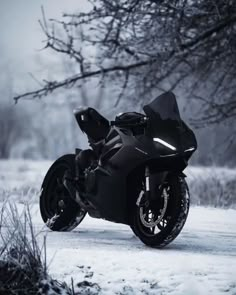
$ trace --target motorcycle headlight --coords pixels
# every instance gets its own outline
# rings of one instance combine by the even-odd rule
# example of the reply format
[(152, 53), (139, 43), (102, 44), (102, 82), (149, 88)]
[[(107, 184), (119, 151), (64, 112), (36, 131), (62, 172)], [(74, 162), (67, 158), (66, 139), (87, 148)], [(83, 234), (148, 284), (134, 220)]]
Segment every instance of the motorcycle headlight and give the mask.
[(176, 148), (172, 145), (161, 139), (156, 137), (157, 138), (153, 138), (153, 141), (157, 142), (170, 149), (173, 151), (176, 151)]

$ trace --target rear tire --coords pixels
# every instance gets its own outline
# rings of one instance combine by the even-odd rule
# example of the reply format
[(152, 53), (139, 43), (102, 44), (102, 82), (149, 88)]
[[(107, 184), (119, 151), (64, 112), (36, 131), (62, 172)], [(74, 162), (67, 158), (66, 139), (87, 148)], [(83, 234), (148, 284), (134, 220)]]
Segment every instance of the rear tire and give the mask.
[(169, 189), (169, 194), (166, 212), (161, 221), (156, 225), (156, 229), (154, 228), (147, 227), (142, 220), (140, 213), (141, 207), (136, 205), (136, 203), (134, 207), (130, 225), (135, 235), (139, 237), (142, 242), (147, 245), (153, 247), (161, 248), (167, 245), (177, 237), (181, 231), (186, 221), (188, 215), (189, 209), (189, 205), (190, 201), (187, 183), (182, 176), (173, 176), (167, 180), (167, 182)]
[(42, 218), (44, 222), (51, 230), (56, 231), (70, 231), (74, 229), (83, 219), (85, 217), (86, 213), (71, 197), (68, 191), (63, 184), (63, 178), (65, 173), (69, 172), (72, 177), (75, 175), (75, 154), (67, 154), (57, 159), (49, 169), (44, 179), (42, 186), (42, 191), (40, 197), (40, 210)]

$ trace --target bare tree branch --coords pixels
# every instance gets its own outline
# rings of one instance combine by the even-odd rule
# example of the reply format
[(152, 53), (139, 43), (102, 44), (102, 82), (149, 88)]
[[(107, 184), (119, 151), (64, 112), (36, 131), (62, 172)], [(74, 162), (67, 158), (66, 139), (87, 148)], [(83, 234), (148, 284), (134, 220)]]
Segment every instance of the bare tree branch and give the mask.
[[(147, 99), (153, 90), (166, 88), (165, 84), (171, 89), (176, 89), (187, 80), (185, 84), (189, 98), (199, 102), (202, 112), (194, 123), (197, 125), (220, 122), (236, 116), (235, 108), (236, 100), (236, 85), (235, 81), (236, 71), (236, 7), (233, 0), (218, 1), (212, 0), (201, 0), (197, 1), (179, 0), (171, 2), (167, 0), (128, 0), (90, 0), (91, 10), (85, 13), (64, 14), (62, 20), (46, 20), (45, 12), (42, 7), (42, 18), (40, 25), (46, 37), (46, 48), (63, 55), (74, 61), (78, 69), (76, 74), (69, 75), (62, 81), (45, 81), (42, 87), (37, 90), (18, 95), (14, 98), (16, 102), (22, 98), (40, 98), (60, 88), (70, 88), (95, 77), (103, 81), (119, 84), (121, 89), (115, 104), (118, 104), (129, 86), (131, 80), (134, 86), (128, 91), (133, 93), (133, 97), (140, 99)], [(88, 53), (95, 48), (97, 53), (91, 58)]]

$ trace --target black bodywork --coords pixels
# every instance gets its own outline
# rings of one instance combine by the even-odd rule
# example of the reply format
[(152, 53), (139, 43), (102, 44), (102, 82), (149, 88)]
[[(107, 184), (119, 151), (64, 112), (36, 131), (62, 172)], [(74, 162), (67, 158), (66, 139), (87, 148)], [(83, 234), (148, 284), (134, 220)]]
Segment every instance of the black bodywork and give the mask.
[(119, 116), (112, 122), (108, 121), (92, 108), (80, 108), (75, 111), (75, 116), (80, 127), (88, 136), (94, 155), (87, 168), (83, 169), (85, 177), (85, 185), (80, 194), (89, 204), (87, 208), (89, 214), (94, 217), (98, 217), (120, 223), (129, 224), (129, 212), (131, 204), (138, 196), (145, 171), (147, 165), (150, 169), (150, 173), (153, 177), (154, 184), (157, 187), (162, 183), (167, 175), (171, 173), (180, 173), (186, 168), (188, 160), (197, 147), (196, 139), (192, 130), (182, 121), (174, 94), (168, 91), (143, 108), (145, 114), (133, 113), (126, 113)]

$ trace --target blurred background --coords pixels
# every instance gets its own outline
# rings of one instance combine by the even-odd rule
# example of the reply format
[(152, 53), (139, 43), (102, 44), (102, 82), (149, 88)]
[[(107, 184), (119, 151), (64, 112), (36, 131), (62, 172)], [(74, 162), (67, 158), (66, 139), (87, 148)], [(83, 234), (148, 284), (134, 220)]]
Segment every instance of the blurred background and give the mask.
[[(117, 114), (125, 110), (133, 111), (141, 111), (143, 104), (153, 98), (138, 96), (132, 99), (129, 98), (135, 95), (133, 91), (129, 94), (129, 88), (117, 105), (117, 99), (119, 86), (108, 83), (102, 88), (97, 83), (89, 82), (79, 87), (59, 90), (39, 99), (20, 99), (16, 105), (13, 99), (14, 95), (41, 88), (43, 79), (49, 81), (60, 80), (75, 71), (69, 59), (61, 54), (45, 47), (46, 37), (38, 21), (43, 18), (42, 11), (43, 6), (46, 18), (60, 20), (63, 13), (86, 12), (90, 7), (87, 1), (43, 0), (39, 1), (23, 0), (18, 1), (8, 0), (2, 0), (0, 12), (0, 92), (0, 158), (5, 159), (13, 158), (36, 159), (55, 159), (64, 153), (73, 152), (75, 147), (87, 147), (87, 141), (77, 125), (73, 115), (73, 108), (84, 104), (95, 107), (105, 116), (111, 119)], [(190, 100), (183, 83), (174, 89), (182, 116), (195, 131), (199, 145), (198, 150), (191, 161), (191, 165), (212, 166), (222, 166), (235, 167), (236, 163), (235, 151), (236, 144), (232, 137), (235, 127), (235, 120), (228, 122), (223, 121), (213, 124), (205, 124), (201, 127), (192, 124), (192, 120), (200, 110), (196, 101)], [(154, 94), (154, 96), (162, 93), (161, 86)], [(99, 51), (96, 46), (91, 50)], [(167, 86), (162, 88), (168, 90)]]

